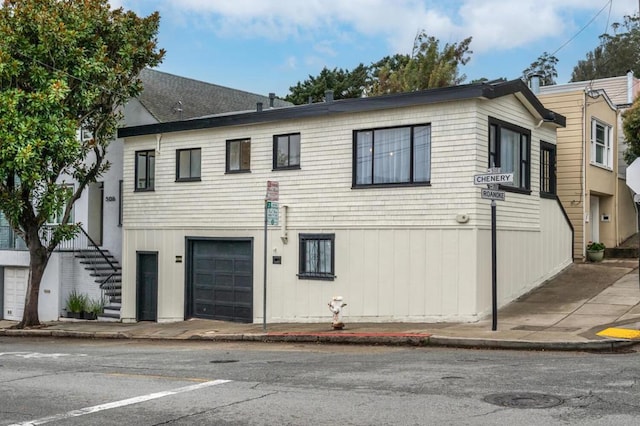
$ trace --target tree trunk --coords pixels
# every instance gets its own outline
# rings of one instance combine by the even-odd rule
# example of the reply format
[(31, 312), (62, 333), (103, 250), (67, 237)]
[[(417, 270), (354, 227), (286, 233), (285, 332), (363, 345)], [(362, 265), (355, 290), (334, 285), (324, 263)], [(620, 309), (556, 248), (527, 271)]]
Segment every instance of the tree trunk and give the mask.
[(29, 248), (30, 256), (30, 269), (23, 316), (22, 320), (15, 328), (23, 328), (32, 327), (40, 325), (38, 310), (39, 291), (42, 278), (49, 259), (46, 248), (42, 246), (39, 239), (31, 243)]

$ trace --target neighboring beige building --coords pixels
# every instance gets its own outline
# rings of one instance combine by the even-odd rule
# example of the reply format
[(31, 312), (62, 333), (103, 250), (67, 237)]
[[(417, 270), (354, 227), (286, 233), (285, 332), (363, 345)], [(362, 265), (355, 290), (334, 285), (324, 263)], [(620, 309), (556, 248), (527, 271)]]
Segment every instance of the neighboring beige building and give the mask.
[(601, 241), (608, 247), (615, 247), (636, 232), (636, 213), (632, 191), (626, 186), (625, 175), (626, 165), (622, 157), (625, 148), (622, 128), (621, 113), (630, 106), (638, 90), (638, 80), (629, 75), (620, 77), (541, 87), (538, 96), (545, 106), (566, 116), (567, 120), (566, 127), (558, 130), (557, 149), (557, 181), (558, 195), (570, 218), (575, 231), (574, 248), (574, 258), (581, 259), (586, 255), (586, 246), (589, 241)]
[[(481, 197), (481, 187), (474, 185), (474, 175), (486, 173), (490, 163), (514, 174), (514, 184), (501, 186), (506, 200), (497, 202), (497, 305), (503, 306), (558, 273), (572, 262), (572, 231), (562, 207), (553, 194), (541, 195), (541, 179), (546, 191), (553, 190), (541, 176), (541, 145), (555, 147), (557, 129), (563, 126), (566, 118), (545, 108), (521, 80), (488, 84), (474, 84), (385, 96), (334, 101), (297, 106), (211, 116), (182, 121), (121, 128), (118, 136), (124, 139), (124, 187), (122, 321), (179, 321), (193, 317), (246, 322), (308, 322), (331, 321), (327, 304), (334, 295), (345, 297), (347, 321), (473, 321), (491, 313), (491, 201)], [(279, 182), (279, 224), (266, 225), (265, 198), (268, 182)], [(545, 177), (554, 166), (546, 163)]]

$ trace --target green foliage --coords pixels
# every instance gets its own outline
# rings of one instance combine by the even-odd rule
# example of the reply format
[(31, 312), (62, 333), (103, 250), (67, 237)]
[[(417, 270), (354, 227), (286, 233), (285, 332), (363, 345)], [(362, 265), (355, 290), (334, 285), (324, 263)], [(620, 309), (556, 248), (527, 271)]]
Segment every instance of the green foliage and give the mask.
[(590, 251), (600, 251), (605, 249), (607, 247), (602, 243), (589, 241), (587, 245), (587, 250)]
[(612, 23), (613, 35), (607, 34), (600, 35), (600, 45), (593, 50), (587, 53), (586, 59), (580, 60), (573, 70), (571, 80), (572, 82), (619, 76), (626, 74), (627, 70), (632, 70), (637, 76), (640, 71), (640, 17), (636, 16), (625, 16), (623, 23)]
[(334, 90), (334, 99), (356, 98), (362, 96), (363, 90), (367, 87), (368, 71), (364, 64), (360, 64), (352, 71), (334, 68), (332, 71), (324, 67), (319, 75), (315, 77), (311, 76), (303, 82), (299, 82), (294, 86), (290, 87), (290, 92), (284, 99), (297, 105), (312, 102), (318, 102), (323, 101), (327, 90)]
[(542, 86), (555, 85), (558, 74), (556, 68), (558, 60), (555, 56), (551, 55), (547, 52), (544, 52), (539, 58), (530, 65), (527, 69), (523, 70), (523, 78), (526, 82), (532, 74), (538, 74), (541, 76), (540, 83)]
[(105, 305), (103, 300), (100, 298), (95, 298), (97, 299), (92, 299), (88, 301), (86, 308), (86, 311), (93, 314), (97, 315), (102, 314)]
[(82, 312), (86, 310), (88, 302), (88, 297), (84, 294), (78, 293), (75, 289), (70, 292), (66, 302), (66, 308), (67, 312), (71, 312), (76, 313)]
[(636, 158), (640, 156), (640, 98), (636, 98), (632, 106), (622, 114), (623, 122), (623, 128), (625, 139), (627, 143), (627, 148), (624, 153), (624, 159), (627, 164), (631, 164)]
[[(30, 248), (39, 244), (37, 230), (57, 213), (63, 211), (62, 222), (68, 225), (55, 231), (47, 249), (52, 250), (61, 241), (74, 236), (74, 225), (68, 223), (73, 203), (88, 183), (95, 181), (110, 165), (104, 161), (107, 148), (115, 132), (118, 116), (116, 109), (141, 90), (137, 75), (143, 67), (157, 65), (165, 52), (155, 49), (160, 15), (155, 13), (144, 19), (121, 9), (111, 10), (107, 0), (64, 1), (54, 0), (6, 0), (0, 11), (0, 209), (19, 236), (23, 238)], [(91, 132), (93, 139), (79, 141), (75, 134), (81, 126)], [(74, 192), (60, 182), (70, 176), (77, 180)]]
[[(72, 207), (88, 184), (97, 180), (110, 166), (105, 160), (107, 147), (114, 136), (119, 118), (118, 108), (142, 91), (138, 75), (143, 68), (157, 66), (165, 53), (157, 48), (158, 12), (143, 18), (122, 9), (111, 9), (107, 0), (4, 0), (0, 13), (0, 210), (14, 230), (25, 242), (30, 252), (30, 278), (23, 318), (17, 327), (26, 327), (39, 324), (37, 307), (39, 286), (50, 255), (60, 241), (74, 237), (79, 225), (69, 223)], [(49, 219), (60, 213), (62, 226), (56, 228), (49, 239), (41, 237), (41, 229)], [(80, 129), (86, 129), (93, 137), (79, 140), (75, 134)], [(72, 178), (76, 181), (74, 190), (64, 184)]]
[(458, 66), (466, 64), (470, 59), (466, 54), (474, 53), (468, 49), (473, 38), (467, 38), (459, 43), (447, 44), (440, 50), (439, 40), (421, 31), (415, 38), (411, 56), (396, 55), (390, 58), (386, 58), (376, 64), (377, 68), (373, 74), (375, 78), (369, 92), (374, 95), (405, 92), (456, 85), (465, 80), (466, 76), (458, 74)]
[(284, 100), (297, 104), (323, 101), (326, 90), (334, 90), (334, 99), (356, 98), (364, 96), (413, 91), (459, 84), (467, 77), (458, 75), (458, 66), (467, 64), (471, 38), (467, 38), (460, 43), (448, 44), (440, 51), (439, 41), (422, 31), (415, 37), (412, 55), (400, 54), (385, 57), (367, 67), (361, 63), (352, 71), (340, 69), (329, 70), (325, 66), (318, 76), (311, 76), (306, 80), (289, 88), (290, 92)]

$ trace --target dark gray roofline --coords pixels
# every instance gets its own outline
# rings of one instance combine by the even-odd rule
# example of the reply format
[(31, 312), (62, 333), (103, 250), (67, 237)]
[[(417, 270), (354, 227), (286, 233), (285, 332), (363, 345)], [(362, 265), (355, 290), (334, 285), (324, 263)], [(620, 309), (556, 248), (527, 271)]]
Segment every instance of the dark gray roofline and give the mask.
[(543, 120), (563, 127), (567, 124), (565, 117), (545, 108), (522, 80), (518, 79), (510, 81), (488, 84), (481, 83), (432, 89), (421, 91), (362, 98), (347, 99), (330, 102), (325, 102), (250, 112), (213, 116), (181, 121), (176, 121), (120, 128), (117, 133), (119, 138), (154, 134), (252, 124), (294, 119), (320, 117), (346, 113), (362, 112), (412, 106), (481, 98), (488, 99), (493, 99), (512, 94), (521, 93)]

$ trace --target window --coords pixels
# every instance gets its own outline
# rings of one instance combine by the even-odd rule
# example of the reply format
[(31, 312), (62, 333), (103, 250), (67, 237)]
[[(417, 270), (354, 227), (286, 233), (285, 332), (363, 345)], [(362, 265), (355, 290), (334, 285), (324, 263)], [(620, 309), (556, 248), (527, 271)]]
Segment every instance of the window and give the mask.
[(176, 181), (199, 181), (201, 176), (201, 148), (195, 148), (191, 149), (176, 150)]
[(155, 150), (147, 150), (145, 151), (138, 151), (135, 155), (135, 190), (138, 191), (154, 190), (155, 160)]
[(300, 165), (300, 133), (294, 134), (280, 135), (274, 136), (274, 144), (273, 169), (299, 169)]
[(428, 184), (430, 180), (431, 146), (431, 125), (418, 125), (414, 126), (356, 131), (354, 135), (354, 186), (392, 184), (408, 184), (423, 183)]
[(299, 277), (307, 279), (317, 279), (332, 280), (335, 278), (334, 269), (334, 248), (335, 234), (299, 234)]
[(231, 140), (227, 141), (226, 158), (226, 173), (241, 172), (246, 172), (250, 171), (251, 143), (250, 139), (240, 139), (238, 140)]
[(611, 134), (612, 128), (609, 126), (594, 119), (592, 120), (591, 141), (591, 163), (611, 169), (613, 167)]
[(514, 173), (514, 183), (500, 185), (507, 188), (512, 187), (527, 192), (530, 190), (530, 131), (508, 123), (495, 119), (489, 119), (489, 167), (499, 167), (501, 173)]
[(542, 195), (556, 195), (556, 145), (541, 141), (540, 158), (540, 191)]

